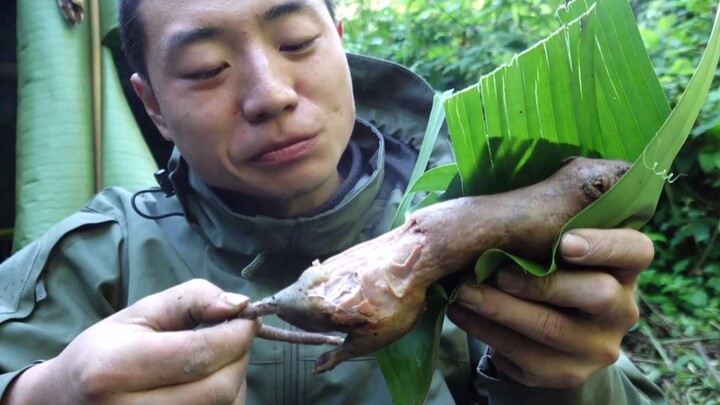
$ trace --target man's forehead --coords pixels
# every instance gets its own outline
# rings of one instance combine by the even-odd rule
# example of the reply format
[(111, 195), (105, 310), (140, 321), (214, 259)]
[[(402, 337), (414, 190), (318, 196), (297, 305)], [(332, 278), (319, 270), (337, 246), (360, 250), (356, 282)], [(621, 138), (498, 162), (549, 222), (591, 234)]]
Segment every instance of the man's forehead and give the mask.
[(239, 19), (254, 21), (261, 25), (268, 24), (294, 14), (305, 14), (321, 16), (326, 13), (330, 17), (325, 0), (199, 0), (190, 2), (181, 0), (142, 0), (145, 6), (141, 10), (149, 47), (161, 51), (165, 58), (194, 43), (220, 37), (243, 23)]
[(329, 13), (325, 0), (199, 0), (190, 2), (181, 0), (143, 0), (140, 6), (143, 21), (148, 35), (152, 32), (165, 36), (169, 31), (173, 31), (187, 27), (195, 27), (203, 25), (215, 25), (219, 23), (210, 21), (214, 19), (233, 25), (233, 17), (254, 19), (264, 23), (275, 21), (289, 15), (303, 12), (310, 13)]
[(329, 10), (328, 3), (324, 0), (195, 0), (191, 1), (183, 0), (138, 0), (138, 5), (144, 15), (147, 13), (153, 14), (160, 13), (164, 13), (168, 10), (182, 14), (187, 14), (196, 13), (202, 11), (212, 11), (245, 10), (249, 13), (264, 9), (276, 9), (280, 10), (309, 7), (312, 8)]

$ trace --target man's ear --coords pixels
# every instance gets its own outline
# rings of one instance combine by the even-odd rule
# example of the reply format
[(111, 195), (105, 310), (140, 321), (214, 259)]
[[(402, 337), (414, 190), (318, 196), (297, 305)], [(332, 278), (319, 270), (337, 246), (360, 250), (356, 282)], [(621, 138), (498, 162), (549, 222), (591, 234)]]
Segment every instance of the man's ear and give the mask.
[(158, 129), (163, 138), (169, 141), (173, 141), (169, 130), (167, 127), (158, 102), (154, 92), (150, 84), (136, 73), (131, 76), (131, 83), (136, 94), (142, 102), (148, 114)]
[(338, 33), (341, 40), (343, 40), (344, 36), (344, 31), (343, 24), (342, 20), (338, 20), (337, 26), (336, 28)]

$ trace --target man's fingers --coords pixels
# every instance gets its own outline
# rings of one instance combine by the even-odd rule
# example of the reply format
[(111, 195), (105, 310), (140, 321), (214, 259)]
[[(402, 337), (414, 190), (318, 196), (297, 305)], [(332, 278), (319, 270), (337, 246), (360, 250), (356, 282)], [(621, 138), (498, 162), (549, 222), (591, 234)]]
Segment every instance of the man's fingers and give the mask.
[[(249, 300), (241, 295), (226, 293), (209, 282), (201, 280), (193, 280), (145, 298), (99, 323), (93, 339), (104, 341), (90, 366), (82, 370), (79, 379), (88, 391), (96, 393), (98, 397), (109, 394), (118, 386), (127, 392), (148, 390), (153, 388), (191, 382), (204, 379), (246, 355), (259, 326), (257, 320), (234, 319), (225, 323), (243, 309)], [(142, 370), (146, 378), (137, 378), (137, 370)], [(215, 325), (195, 329), (200, 325)]]
[(633, 294), (639, 273), (650, 264), (654, 253), (652, 243), (644, 234), (631, 230), (599, 230), (581, 229), (565, 234), (561, 242), (561, 252), (566, 263), (577, 265), (574, 269), (555, 272), (544, 277), (535, 277), (517, 268), (504, 268), (497, 272), (496, 287), (483, 284), (476, 287), (466, 285), (461, 288), (455, 304), (448, 309), (449, 318), (467, 332), (494, 347), (496, 353), (493, 357), (498, 367), (523, 384), (550, 387), (571, 387), (585, 381), (592, 372), (615, 362), (619, 355), (620, 339), (638, 319), (638, 310)]
[(633, 314), (625, 314), (629, 307), (635, 307), (630, 301), (632, 297), (632, 288), (624, 286), (612, 275), (602, 272), (578, 271), (559, 271), (540, 277), (527, 273), (519, 267), (514, 266), (502, 268), (498, 271), (495, 278), (498, 289), (514, 296), (529, 300), (545, 303), (558, 307), (577, 309), (600, 318), (616, 318)]
[(651, 240), (643, 233), (630, 229), (610, 229), (606, 230), (594, 229), (575, 229), (564, 234), (561, 240), (560, 249), (563, 260), (570, 264), (588, 266), (598, 266), (617, 270), (612, 272), (624, 284), (635, 281), (639, 272), (646, 268), (652, 262), (654, 255), (654, 247)]
[(156, 331), (171, 331), (191, 329), (201, 324), (214, 324), (233, 317), (243, 309), (250, 300), (246, 297), (238, 294), (226, 293), (216, 286), (204, 280), (196, 279), (184, 283), (144, 298), (133, 305), (112, 316), (122, 322), (146, 326)]
[[(113, 341), (112, 330), (107, 338), (108, 355), (98, 354), (102, 361), (93, 362), (94, 367), (82, 371), (90, 377), (83, 382), (88, 390), (100, 396), (107, 393), (114, 387), (121, 386), (126, 392), (139, 391), (202, 380), (246, 356), (259, 323), (254, 320), (235, 319), (227, 322), (196, 330), (161, 332), (149, 331), (140, 327), (137, 333), (130, 335), (126, 334)], [(136, 371), (141, 369), (147, 378), (137, 379)], [(115, 353), (124, 353), (120, 357)]]
[(248, 356), (244, 356), (244, 358), (230, 363), (209, 377), (197, 380), (184, 384), (171, 385), (134, 393), (128, 394), (129, 403), (140, 403), (197, 404), (245, 404), (246, 390), (246, 380), (245, 376), (247, 365)]
[[(559, 389), (576, 387), (583, 383), (591, 373), (592, 369), (580, 368), (576, 367), (573, 363), (573, 359), (566, 359), (567, 363), (561, 364), (542, 362), (541, 374), (537, 374), (529, 370), (520, 367), (501, 353), (496, 351), (491, 358), (496, 367), (515, 381), (523, 385), (532, 387), (555, 388)], [(546, 371), (551, 371), (551, 374), (545, 374)], [(571, 364), (575, 367), (567, 367)], [(554, 370), (547, 370), (550, 368)]]
[[(578, 384), (587, 377), (584, 367), (578, 367), (576, 355), (561, 351), (545, 346), (514, 330), (491, 320), (476, 316), (472, 311), (456, 305), (448, 307), (448, 317), (462, 329), (491, 346), (495, 351), (492, 357), (496, 366), (522, 384), (530, 386), (561, 387), (570, 387)], [(592, 369), (588, 368), (588, 374)]]
[[(593, 342), (589, 342), (585, 339), (588, 329), (596, 330), (598, 335), (602, 333), (603, 327), (602, 323), (592, 321), (543, 304), (518, 298), (487, 286), (481, 286), (477, 288), (469, 288), (464, 286), (459, 292), (457, 303), (477, 314), (477, 318), (485, 318), (504, 327), (508, 328), (530, 340), (561, 352), (588, 355), (605, 351), (607, 347), (597, 347)], [(612, 347), (611, 342), (601, 342), (602, 346)]]

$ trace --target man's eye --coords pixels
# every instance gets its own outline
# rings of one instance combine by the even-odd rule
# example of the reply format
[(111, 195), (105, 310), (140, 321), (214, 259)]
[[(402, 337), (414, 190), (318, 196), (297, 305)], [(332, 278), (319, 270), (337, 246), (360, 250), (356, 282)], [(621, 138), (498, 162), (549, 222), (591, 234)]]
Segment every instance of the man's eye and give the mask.
[(315, 42), (317, 38), (312, 38), (312, 39), (300, 43), (282, 46), (280, 48), (281, 51), (288, 52), (300, 52), (312, 46)]
[(215, 68), (208, 70), (189, 74), (184, 77), (193, 80), (207, 80), (213, 78), (218, 75), (225, 70), (228, 66), (226, 63)]

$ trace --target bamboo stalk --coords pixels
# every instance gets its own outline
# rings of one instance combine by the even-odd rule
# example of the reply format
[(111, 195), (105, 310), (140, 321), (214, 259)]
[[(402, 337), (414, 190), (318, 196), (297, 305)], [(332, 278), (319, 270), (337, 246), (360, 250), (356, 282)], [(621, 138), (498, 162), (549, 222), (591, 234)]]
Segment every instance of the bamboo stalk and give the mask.
[(103, 183), (102, 178), (103, 148), (102, 141), (103, 137), (102, 104), (102, 57), (99, 0), (90, 0), (89, 9), (91, 44), (92, 94), (92, 115), (94, 148), (95, 176), (95, 192), (100, 192)]

